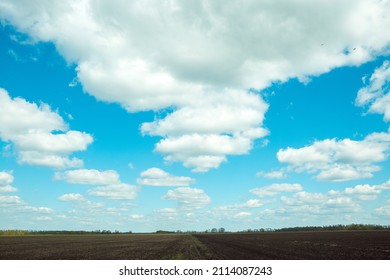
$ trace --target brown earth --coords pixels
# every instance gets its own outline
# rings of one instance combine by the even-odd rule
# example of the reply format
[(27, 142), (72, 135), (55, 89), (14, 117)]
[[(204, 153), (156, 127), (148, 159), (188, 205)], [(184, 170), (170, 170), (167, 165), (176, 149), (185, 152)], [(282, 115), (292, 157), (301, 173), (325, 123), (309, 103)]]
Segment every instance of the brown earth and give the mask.
[(42, 235), (20, 236), (0, 236), (0, 259), (19, 260), (37, 259), (42, 260), (68, 260), (72, 259), (83, 260), (97, 260), (101, 259), (112, 260), (140, 259), (144, 260), (163, 259), (225, 259), (229, 260), (242, 259), (329, 259), (390, 259), (390, 231), (338, 231), (334, 232), (286, 232), (252, 233), (198, 234), (193, 235), (183, 234), (150, 234), (110, 235)]

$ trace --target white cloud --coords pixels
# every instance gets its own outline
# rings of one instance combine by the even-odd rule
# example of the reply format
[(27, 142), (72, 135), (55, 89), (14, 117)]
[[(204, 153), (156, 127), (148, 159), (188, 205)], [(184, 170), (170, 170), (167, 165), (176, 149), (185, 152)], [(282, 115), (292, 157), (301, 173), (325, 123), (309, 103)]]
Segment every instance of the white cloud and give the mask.
[[(89, 195), (97, 196), (112, 200), (122, 200), (133, 199), (136, 197), (138, 188), (135, 186), (131, 185), (121, 182), (119, 175), (115, 170), (111, 170), (101, 171), (93, 169), (81, 169), (77, 170), (70, 170), (63, 172), (56, 172), (54, 178), (58, 180), (64, 180), (69, 183), (73, 184), (77, 184), (98, 185), (98, 187), (92, 188), (88, 190)], [(69, 201), (73, 199), (78, 200), (83, 198), (78, 194), (70, 194), (63, 196), (61, 200), (68, 199)]]
[(282, 193), (289, 192), (299, 192), (303, 190), (302, 186), (299, 184), (293, 184), (284, 183), (280, 184), (273, 184), (268, 186), (257, 188), (250, 190), (250, 192), (261, 197), (270, 196), (274, 196)]
[(144, 123), (141, 128), (142, 132), (149, 135), (166, 137), (156, 145), (156, 151), (164, 154), (167, 161), (182, 161), (186, 167), (193, 168), (193, 172), (204, 172), (217, 167), (226, 160), (226, 155), (239, 155), (248, 153), (252, 149), (253, 141), (267, 135), (268, 131), (261, 126), (268, 106), (257, 94), (234, 90), (225, 90), (222, 94), (210, 93), (188, 105), (180, 108), (162, 119), (149, 123)]
[(143, 219), (144, 217), (144, 215), (140, 214), (133, 214), (129, 216), (131, 219), (136, 220)]
[(0, 193), (10, 192), (14, 192), (18, 191), (18, 189), (9, 185), (5, 185), (7, 186), (0, 186)]
[(240, 212), (236, 214), (235, 213), (234, 218), (244, 218), (252, 216), (252, 213), (248, 212)]
[(167, 219), (172, 220), (178, 215), (178, 213), (177, 209), (173, 208), (165, 208), (161, 209), (154, 211), (159, 215)]
[(21, 198), (18, 196), (6, 196), (0, 195), (0, 205), (4, 205), (4, 204), (8, 205), (17, 204), (21, 204), (22, 202)]
[(390, 61), (385, 61), (382, 66), (376, 69), (369, 79), (369, 84), (359, 90), (356, 100), (356, 104), (359, 106), (368, 106), (368, 112), (371, 113), (384, 114), (384, 121), (390, 121), (390, 96), (389, 92), (390, 78)]
[(204, 207), (211, 202), (210, 198), (203, 190), (194, 188), (185, 187), (181, 187), (173, 190), (170, 190), (162, 197), (163, 199), (177, 201), (178, 203), (178, 208), (182, 210), (189, 210), (196, 209)]
[(361, 185), (356, 185), (355, 187), (349, 188), (344, 189), (346, 190), (341, 191), (337, 191), (333, 190), (329, 191), (329, 195), (333, 195), (337, 196), (339, 195), (354, 196), (358, 198), (360, 200), (376, 200), (383, 190), (389, 190), (390, 188), (390, 180), (388, 180), (388, 181), (382, 184), (376, 185), (372, 185), (372, 186), (367, 184)]
[[(178, 161), (198, 172), (204, 172), (212, 168), (216, 168), (231, 155), (244, 154), (249, 152), (255, 140), (266, 135), (262, 123), (266, 107), (261, 98), (245, 92), (251, 88), (262, 89), (277, 81), (284, 81), (296, 77), (302, 81), (344, 65), (359, 65), (385, 52), (390, 41), (390, 31), (382, 26), (390, 26), (389, 12), (390, 3), (386, 1), (344, 0), (319, 1), (314, 4), (309, 1), (288, 1), (268, 2), (251, 0), (215, 1), (110, 1), (63, 1), (56, 3), (43, 0), (31, 1), (2, 0), (0, 4), (0, 17), (31, 36), (36, 41), (52, 41), (68, 62), (77, 64), (77, 79), (86, 91), (100, 100), (119, 103), (128, 111), (153, 110), (172, 108), (174, 112), (159, 120), (145, 124), (142, 128), (143, 133), (165, 137), (156, 146), (155, 150), (163, 155), (167, 161)], [(232, 91), (237, 93), (238, 100), (232, 111), (229, 100)], [(223, 148), (214, 146), (215, 141), (221, 141)], [(205, 147), (199, 148), (199, 141), (205, 140)], [(244, 100), (255, 100), (252, 105)]]
[(161, 169), (157, 168), (151, 168), (141, 173), (140, 178), (137, 179), (137, 183), (141, 185), (151, 186), (174, 187), (187, 187), (196, 180), (189, 177), (179, 176), (174, 176), (168, 173)]
[(81, 194), (77, 193), (72, 193), (68, 194), (65, 194), (57, 198), (60, 199), (58, 200), (69, 202), (82, 202), (86, 200)]
[(0, 171), (0, 186), (3, 186), (8, 185), (12, 183), (14, 179), (12, 172), (2, 171)]
[(112, 200), (120, 200), (135, 199), (137, 194), (137, 187), (128, 184), (122, 183), (119, 184), (102, 186), (90, 189), (88, 193), (91, 195), (96, 196), (103, 197)]
[(390, 149), (390, 132), (385, 133), (373, 133), (369, 135), (361, 141), (356, 141), (348, 139), (337, 140), (335, 139), (326, 139), (322, 141), (316, 141), (311, 145), (300, 148), (294, 148), (280, 149), (277, 154), (277, 158), (281, 162), (289, 164), (289, 169), (296, 172), (301, 172), (318, 173), (316, 178), (320, 180), (331, 181), (342, 181), (373, 177), (372, 173), (380, 170), (379, 166), (375, 165), (375, 163), (381, 162), (387, 159), (388, 150)]
[(18, 159), (20, 163), (45, 166), (58, 168), (71, 167), (80, 167), (83, 163), (80, 159), (74, 158), (69, 158), (70, 154), (77, 151), (85, 151), (93, 139), (88, 133), (69, 130), (67, 125), (58, 113), (52, 111), (48, 105), (43, 103), (38, 106), (37, 104), (28, 102), (21, 98), (11, 98), (5, 90), (0, 89), (0, 103), (1, 107), (0, 116), (0, 138), (4, 141), (13, 143), (18, 153)]
[(377, 213), (380, 213), (378, 214), (383, 215), (390, 216), (390, 200), (388, 200), (386, 204), (376, 209), (375, 209)]
[(353, 188), (346, 188), (345, 190), (345, 194), (350, 195), (357, 195), (359, 199), (364, 200), (372, 200), (377, 198), (377, 197), (381, 192), (381, 190), (374, 186), (372, 186), (365, 184), (367, 185), (358, 185)]
[(337, 194), (310, 193), (303, 191), (295, 194), (291, 197), (282, 196), (281, 200), (285, 206), (280, 209), (286, 213), (314, 214), (324, 214), (347, 213), (354, 212), (359, 210), (360, 208), (359, 204), (355, 202), (352, 198), (341, 194), (335, 195)]
[(262, 172), (262, 171), (256, 173), (256, 176), (261, 177), (263, 177), (271, 179), (282, 179), (287, 177), (287, 176), (284, 171), (280, 170), (281, 171)]
[(74, 184), (102, 185), (111, 185), (120, 183), (119, 174), (115, 170), (111, 170), (101, 171), (93, 169), (79, 169), (77, 170), (71, 170), (63, 172), (56, 172), (54, 178), (58, 180), (64, 180), (69, 183)]

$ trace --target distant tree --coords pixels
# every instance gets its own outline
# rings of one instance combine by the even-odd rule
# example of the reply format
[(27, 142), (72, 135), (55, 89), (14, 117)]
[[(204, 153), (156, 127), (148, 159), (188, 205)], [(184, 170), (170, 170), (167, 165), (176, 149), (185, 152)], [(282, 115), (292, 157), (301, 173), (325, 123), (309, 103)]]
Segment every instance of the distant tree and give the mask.
[(218, 232), (217, 228), (213, 228), (212, 227), (211, 232), (215, 233)]
[(220, 233), (224, 233), (225, 232), (225, 228), (222, 227), (218, 229), (219, 234)]

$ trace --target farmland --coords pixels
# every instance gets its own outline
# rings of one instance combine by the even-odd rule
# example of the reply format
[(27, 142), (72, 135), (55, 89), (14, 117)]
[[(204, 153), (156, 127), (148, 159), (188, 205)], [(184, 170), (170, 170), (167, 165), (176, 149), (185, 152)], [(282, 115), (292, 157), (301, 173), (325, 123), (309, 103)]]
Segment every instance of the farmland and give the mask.
[(146, 234), (72, 235), (42, 235), (0, 236), (0, 259), (21, 260), (37, 259), (46, 260), (92, 260), (107, 259), (105, 260), (136, 259), (150, 260), (157, 259), (256, 259), (361, 259), (390, 259), (390, 231), (340, 231), (318, 232), (274, 232), (252, 233), (194, 234)]

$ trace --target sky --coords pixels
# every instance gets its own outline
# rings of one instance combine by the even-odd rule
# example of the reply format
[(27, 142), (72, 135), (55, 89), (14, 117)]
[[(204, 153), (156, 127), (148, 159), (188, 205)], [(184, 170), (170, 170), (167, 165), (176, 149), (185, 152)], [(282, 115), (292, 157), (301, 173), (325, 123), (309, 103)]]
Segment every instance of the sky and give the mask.
[(58, 1), (36, 0), (0, 0), (0, 229), (53, 230), (112, 230), (142, 232), (161, 230), (203, 230), (222, 227), (232, 231), (251, 229), (360, 223), (390, 225), (390, 28), (390, 0), (242, 1), (176, 1), (70, 0)]

